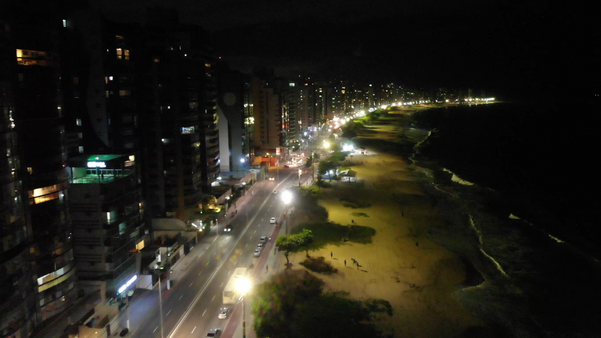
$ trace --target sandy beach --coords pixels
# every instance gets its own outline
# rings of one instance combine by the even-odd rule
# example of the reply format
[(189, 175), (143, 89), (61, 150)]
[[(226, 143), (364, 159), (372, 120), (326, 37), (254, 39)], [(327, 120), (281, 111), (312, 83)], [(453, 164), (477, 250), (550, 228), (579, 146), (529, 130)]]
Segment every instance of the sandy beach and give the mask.
[[(368, 148), (368, 155), (353, 155), (351, 167), (358, 179), (356, 183), (332, 182), (332, 188), (322, 188), (323, 195), (318, 202), (329, 211), (329, 221), (343, 225), (355, 224), (371, 227), (377, 231), (371, 244), (344, 243), (339, 245), (331, 245), (311, 253), (312, 257), (325, 257), (340, 272), (327, 276), (315, 274), (326, 282), (325, 291), (347, 291), (352, 299), (366, 299), (375, 298), (387, 300), (393, 307), (393, 316), (382, 320), (378, 325), (382, 331), (395, 337), (496, 337), (495, 332), (484, 322), (473, 315), (454, 298), (454, 293), (465, 284), (467, 278), (466, 267), (461, 258), (454, 253), (430, 241), (427, 232), (429, 226), (444, 226), (443, 221), (438, 218), (432, 198), (426, 195), (410, 165), (400, 157), (376, 152)], [(375, 137), (386, 137), (397, 132), (398, 126), (382, 125), (373, 128)], [(306, 269), (299, 264), (304, 258), (303, 252), (290, 255), (292, 269)], [(354, 209), (344, 206), (341, 197), (371, 206), (364, 208)], [(298, 212), (294, 224), (312, 222)], [(353, 264), (351, 258), (360, 263), (361, 269)]]

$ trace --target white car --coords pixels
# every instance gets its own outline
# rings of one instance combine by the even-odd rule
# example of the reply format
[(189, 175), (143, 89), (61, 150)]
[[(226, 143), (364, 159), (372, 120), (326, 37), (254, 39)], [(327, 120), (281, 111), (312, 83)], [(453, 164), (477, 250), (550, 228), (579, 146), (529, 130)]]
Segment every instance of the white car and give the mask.
[(275, 224), (276, 222), (276, 218), (274, 217), (273, 216), (270, 220), (271, 225), (272, 224)]
[(262, 252), (262, 248), (260, 247), (259, 247), (255, 249), (254, 252), (254, 257), (258, 257), (260, 256)]
[(226, 307), (223, 307), (219, 309), (218, 319), (227, 319), (228, 315), (230, 311), (230, 308)]
[(263, 242), (259, 242), (257, 245), (258, 248), (263, 248), (264, 247), (264, 243)]
[(278, 191), (277, 190), (273, 190), (273, 194), (278, 194)]
[(269, 239), (269, 237), (265, 236), (261, 236), (260, 238), (260, 242), (262, 243), (266, 243)]

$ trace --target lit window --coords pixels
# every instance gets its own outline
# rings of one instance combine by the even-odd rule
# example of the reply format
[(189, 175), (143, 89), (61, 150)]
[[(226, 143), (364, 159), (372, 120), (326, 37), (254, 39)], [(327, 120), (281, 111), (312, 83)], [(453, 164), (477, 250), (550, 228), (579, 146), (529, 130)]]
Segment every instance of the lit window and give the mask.
[(48, 66), (52, 65), (51, 57), (50, 53), (42, 51), (28, 50), (16, 49), (17, 65), (30, 66), (34, 65), (39, 66)]
[(123, 40), (124, 39), (123, 36), (117, 35), (116, 34), (116, 39), (119, 40)]
[(158, 58), (154, 58), (154, 60), (152, 60), (156, 63), (160, 62), (160, 59)]
[(129, 60), (130, 58), (129, 50), (127, 49), (125, 49), (124, 52), (124, 58), (125, 60)]
[(27, 167), (27, 171), (29, 175), (32, 175), (33, 173), (33, 168), (31, 167)]
[(109, 81), (113, 81), (114, 79), (114, 77), (113, 76), (109, 76), (108, 79)]
[(82, 126), (82, 120), (80, 119), (76, 119), (76, 125), (78, 126)]
[(83, 133), (78, 133), (78, 137), (79, 139), (83, 139)]
[(123, 58), (122, 53), (122, 48), (117, 48), (116, 51), (117, 59), (121, 59)]
[(131, 91), (129, 90), (119, 90), (119, 96), (122, 97), (129, 97), (131, 95)]
[(78, 149), (79, 153), (84, 153), (84, 147), (83, 146), (79, 146)]

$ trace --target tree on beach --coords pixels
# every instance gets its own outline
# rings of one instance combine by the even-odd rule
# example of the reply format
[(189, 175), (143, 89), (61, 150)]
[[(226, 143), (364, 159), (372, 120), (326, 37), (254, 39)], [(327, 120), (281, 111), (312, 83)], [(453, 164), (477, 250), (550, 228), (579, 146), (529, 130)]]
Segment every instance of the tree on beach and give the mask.
[(276, 246), (278, 251), (283, 251), (288, 265), (290, 264), (289, 259), (289, 254), (298, 250), (302, 246), (297, 235), (284, 235), (277, 238), (276, 242)]
[(309, 256), (308, 252), (310, 244), (313, 242), (313, 236), (311, 230), (307, 229), (303, 229), (301, 233), (297, 234), (299, 240), (300, 246), (301, 247), (305, 250), (306, 256), (306, 257), (310, 257)]

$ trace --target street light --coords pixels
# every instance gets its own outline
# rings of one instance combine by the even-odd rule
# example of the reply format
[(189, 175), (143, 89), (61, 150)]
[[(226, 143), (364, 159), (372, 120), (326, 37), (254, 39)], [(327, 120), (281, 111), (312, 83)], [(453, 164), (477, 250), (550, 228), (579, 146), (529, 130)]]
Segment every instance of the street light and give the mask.
[(299, 182), (299, 186), (301, 186), (301, 179), (302, 169), (300, 169), (298, 170)]
[(235, 286), (237, 291), (241, 294), (240, 298), (242, 302), (243, 315), (242, 320), (243, 334), (243, 338), (246, 338), (246, 332), (245, 311), (244, 298), (251, 286), (251, 283), (249, 279), (245, 277), (240, 277), (237, 281)]
[(288, 205), (290, 204), (292, 197), (292, 195), (290, 191), (286, 190), (281, 194), (281, 198), (283, 202), (284, 202), (286, 207), (285, 211), (286, 219), (286, 233), (288, 233)]

